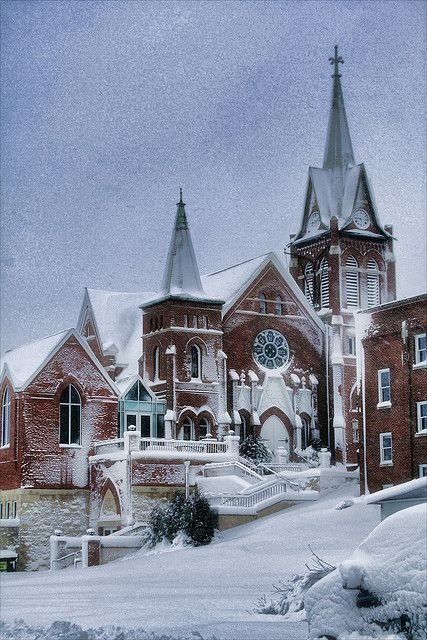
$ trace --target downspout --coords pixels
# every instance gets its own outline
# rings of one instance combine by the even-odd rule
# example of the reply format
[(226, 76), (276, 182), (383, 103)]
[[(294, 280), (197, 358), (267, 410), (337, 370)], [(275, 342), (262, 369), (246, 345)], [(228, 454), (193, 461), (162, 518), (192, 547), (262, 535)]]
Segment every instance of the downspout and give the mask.
[(361, 351), (361, 372), (362, 394), (362, 417), (363, 439), (363, 457), (364, 479), (364, 487), (365, 495), (369, 495), (369, 491), (367, 475), (367, 457), (366, 434), (366, 415), (365, 374), (365, 354), (363, 345), (363, 341), (361, 339), (360, 343)]
[(326, 404), (327, 412), (327, 431), (328, 449), (330, 450), (331, 445), (330, 428), (331, 430), (330, 419), (330, 411), (329, 382), (329, 340), (330, 326), (325, 324), (326, 328), (326, 355), (325, 353), (326, 361), (326, 394), (327, 400)]

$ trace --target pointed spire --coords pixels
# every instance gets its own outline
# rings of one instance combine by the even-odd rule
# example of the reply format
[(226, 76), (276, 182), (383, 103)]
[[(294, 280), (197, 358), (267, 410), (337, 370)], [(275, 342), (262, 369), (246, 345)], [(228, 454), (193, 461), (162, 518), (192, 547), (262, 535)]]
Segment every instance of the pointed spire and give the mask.
[(196, 258), (193, 247), (183, 200), (181, 187), (180, 192), (180, 199), (177, 205), (177, 211), (175, 224), (167, 257), (163, 278), (162, 289), (162, 293), (168, 295), (187, 295), (199, 297), (205, 297), (201, 281)]
[(324, 157), (323, 169), (343, 169), (355, 165), (355, 161), (345, 109), (340, 79), (339, 69), (339, 65), (344, 63), (343, 57), (338, 56), (338, 46), (335, 45), (335, 56), (328, 59), (334, 67), (332, 97), (332, 101), (329, 119), (327, 138)]

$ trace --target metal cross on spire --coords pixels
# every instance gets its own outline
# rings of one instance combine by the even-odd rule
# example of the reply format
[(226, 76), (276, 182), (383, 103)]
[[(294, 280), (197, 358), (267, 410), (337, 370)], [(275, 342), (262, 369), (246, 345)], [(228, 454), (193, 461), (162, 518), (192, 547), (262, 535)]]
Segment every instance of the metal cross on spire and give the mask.
[(339, 73), (339, 69), (338, 65), (341, 63), (342, 65), (344, 62), (343, 58), (340, 56), (338, 56), (338, 45), (335, 45), (335, 56), (332, 58), (331, 56), (329, 59), (331, 66), (333, 63), (334, 67), (334, 73), (332, 77), (342, 77)]

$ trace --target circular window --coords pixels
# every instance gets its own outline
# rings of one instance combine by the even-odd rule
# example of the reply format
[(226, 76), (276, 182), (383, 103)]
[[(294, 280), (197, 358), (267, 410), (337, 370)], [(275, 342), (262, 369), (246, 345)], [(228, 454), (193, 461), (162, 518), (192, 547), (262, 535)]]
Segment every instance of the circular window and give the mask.
[(255, 360), (260, 366), (270, 370), (281, 368), (288, 362), (289, 356), (289, 348), (285, 337), (279, 332), (275, 330), (269, 329), (263, 331), (256, 336), (253, 347), (253, 356)]

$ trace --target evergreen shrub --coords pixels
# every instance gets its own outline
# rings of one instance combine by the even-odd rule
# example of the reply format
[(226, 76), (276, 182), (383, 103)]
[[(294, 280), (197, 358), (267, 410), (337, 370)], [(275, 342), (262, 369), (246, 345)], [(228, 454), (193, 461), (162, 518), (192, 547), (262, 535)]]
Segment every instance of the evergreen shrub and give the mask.
[(184, 493), (179, 493), (172, 499), (165, 504), (158, 504), (152, 510), (149, 517), (149, 532), (150, 545), (154, 546), (165, 539), (171, 543), (181, 531), (194, 546), (199, 546), (209, 544), (213, 538), (217, 524), (217, 514), (211, 508), (207, 499), (196, 492), (186, 499)]
[(240, 445), (239, 452), (242, 457), (251, 461), (255, 464), (268, 463), (272, 461), (272, 452), (267, 447), (259, 436), (253, 435), (249, 435)]

